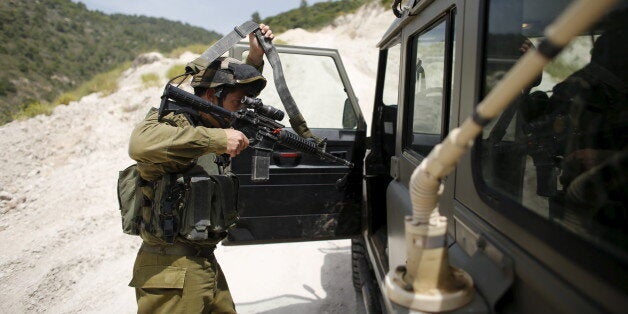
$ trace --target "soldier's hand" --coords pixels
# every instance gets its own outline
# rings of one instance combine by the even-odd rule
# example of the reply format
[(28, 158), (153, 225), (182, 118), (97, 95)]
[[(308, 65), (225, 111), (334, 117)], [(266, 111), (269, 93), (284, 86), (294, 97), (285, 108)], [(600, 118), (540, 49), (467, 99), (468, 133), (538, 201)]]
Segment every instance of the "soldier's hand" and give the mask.
[(224, 129), (227, 135), (227, 148), (226, 153), (233, 157), (237, 156), (239, 154), (246, 148), (249, 146), (249, 141), (247, 137), (241, 132), (237, 130), (231, 129)]
[(525, 39), (521, 46), (520, 45), (519, 51), (523, 54), (527, 52), (530, 48), (534, 48), (535, 47), (533, 43), (528, 39)]
[[(256, 66), (262, 65), (263, 59), (264, 51), (257, 39), (252, 32), (249, 36), (249, 54), (248, 59)], [(264, 24), (259, 25), (261, 31), (265, 38), (269, 38), (270, 40), (274, 39), (274, 35), (270, 27)]]

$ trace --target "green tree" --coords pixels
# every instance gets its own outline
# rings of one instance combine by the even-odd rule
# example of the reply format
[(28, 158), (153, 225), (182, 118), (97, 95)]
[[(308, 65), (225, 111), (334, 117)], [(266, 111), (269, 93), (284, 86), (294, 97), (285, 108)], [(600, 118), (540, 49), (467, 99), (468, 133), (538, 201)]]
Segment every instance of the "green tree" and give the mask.
[(312, 30), (318, 29), (330, 24), (335, 18), (341, 15), (353, 12), (366, 3), (373, 0), (345, 0), (341, 1), (321, 2), (312, 5), (300, 7), (280, 14), (275, 16), (265, 18), (262, 22), (272, 26), (274, 32), (279, 33), (297, 27)]
[(260, 23), (262, 20), (259, 14), (259, 12), (255, 11), (251, 16), (251, 20), (257, 23)]

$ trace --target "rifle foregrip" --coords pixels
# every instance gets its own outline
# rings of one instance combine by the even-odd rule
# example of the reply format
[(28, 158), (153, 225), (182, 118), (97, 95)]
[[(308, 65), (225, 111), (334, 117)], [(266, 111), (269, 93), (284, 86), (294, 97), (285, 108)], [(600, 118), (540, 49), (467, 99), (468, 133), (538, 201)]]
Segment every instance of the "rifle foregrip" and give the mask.
[(293, 133), (289, 132), (285, 130), (281, 130), (278, 135), (278, 143), (290, 148), (306, 153), (313, 154), (323, 159), (341, 164), (349, 167), (353, 167), (353, 163), (323, 151), (319, 150), (319, 147), (313, 141), (308, 141)]
[(306, 140), (293, 133), (289, 132), (285, 130), (281, 130), (278, 135), (279, 143), (290, 148), (304, 152), (312, 154), (318, 153), (318, 148), (315, 143)]

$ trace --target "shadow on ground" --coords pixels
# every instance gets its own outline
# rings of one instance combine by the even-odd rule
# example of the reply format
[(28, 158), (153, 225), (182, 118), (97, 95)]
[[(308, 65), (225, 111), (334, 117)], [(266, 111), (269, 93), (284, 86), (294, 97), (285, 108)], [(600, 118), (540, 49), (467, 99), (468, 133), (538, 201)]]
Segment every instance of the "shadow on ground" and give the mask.
[[(321, 284), (325, 293), (325, 296), (317, 295), (315, 289), (307, 285), (303, 285), (303, 289), (309, 293), (312, 297), (305, 297), (301, 295), (291, 294), (286, 294), (266, 299), (262, 299), (257, 301), (238, 303), (236, 309), (242, 313), (248, 313), (248, 309), (257, 308), (256, 313), (267, 314), (290, 314), (297, 313), (301, 314), (316, 313), (356, 313), (361, 314), (366, 313), (361, 294), (356, 292), (353, 287), (351, 279), (351, 258), (350, 247), (343, 247), (332, 249), (319, 249), (326, 254), (320, 271), (321, 275)], [(270, 308), (267, 310), (258, 311), (260, 308)], [(339, 272), (343, 275), (338, 276)]]

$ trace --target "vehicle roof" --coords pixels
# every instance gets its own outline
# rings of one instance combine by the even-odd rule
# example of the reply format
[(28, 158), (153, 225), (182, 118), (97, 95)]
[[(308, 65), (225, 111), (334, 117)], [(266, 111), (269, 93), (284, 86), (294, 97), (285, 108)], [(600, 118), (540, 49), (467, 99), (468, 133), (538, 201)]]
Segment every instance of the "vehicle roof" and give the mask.
[[(382, 48), (389, 44), (393, 40), (397, 37), (402, 28), (407, 24), (430, 4), (435, 0), (408, 0), (405, 6), (401, 16), (401, 17), (396, 18), (385, 33), (380, 41), (377, 45), (378, 48)], [(390, 14), (393, 14), (392, 10)]]

